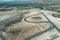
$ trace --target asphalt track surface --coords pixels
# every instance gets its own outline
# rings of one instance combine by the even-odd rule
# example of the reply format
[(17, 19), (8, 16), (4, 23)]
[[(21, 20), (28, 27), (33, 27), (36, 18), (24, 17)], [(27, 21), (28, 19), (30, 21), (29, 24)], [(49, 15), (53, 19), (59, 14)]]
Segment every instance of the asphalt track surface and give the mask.
[(60, 31), (56, 26), (55, 24), (51, 22), (49, 18), (42, 12), (42, 13), (44, 16), (49, 22), (50, 23), (54, 26), (44, 31), (40, 32), (37, 33), (25, 38), (24, 40), (30, 40), (36, 37), (37, 36), (38, 36), (54, 28), (56, 28), (58, 31), (59, 33)]
[[(42, 34), (54, 28), (55, 28), (59, 31), (57, 32), (60, 32), (59, 30), (54, 23), (52, 23), (48, 17), (43, 13), (42, 13), (44, 16), (48, 21), (50, 23), (54, 26), (44, 31), (40, 32), (37, 33), (32, 35), (25, 38), (24, 40), (31, 40), (31, 39), (36, 37), (37, 36)], [(0, 35), (0, 37), (3, 39), (1, 40), (6, 40), (4, 36), (2, 35)], [(46, 21), (41, 21), (43, 22), (39, 22), (39, 23), (48, 22)], [(27, 21), (26, 18), (23, 20)], [(28, 22), (29, 22), (29, 21), (28, 20)]]
[(50, 19), (43, 13), (42, 13), (46, 18), (53, 26), (54, 27), (58, 30), (59, 33), (60, 31), (54, 23), (50, 21)]
[(26, 19), (33, 16), (37, 16), (36, 15), (32, 15), (27, 17), (26, 18), (25, 16), (24, 21), (31, 23), (49, 23), (49, 21), (43, 21), (31, 22)]

